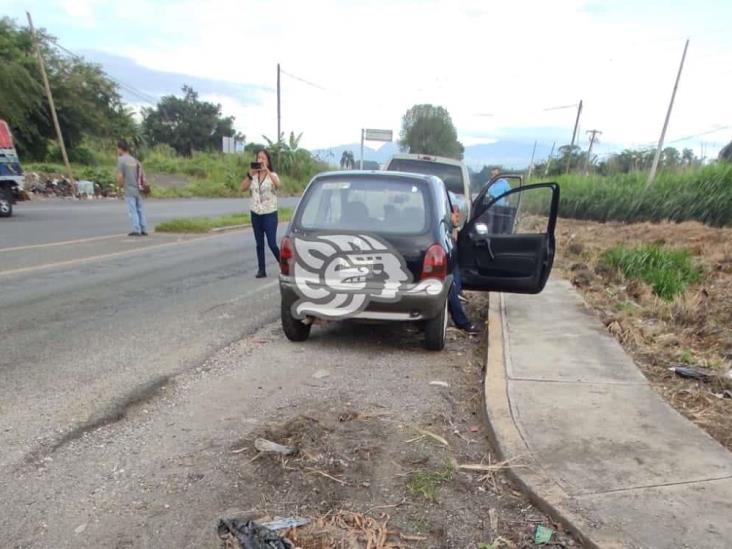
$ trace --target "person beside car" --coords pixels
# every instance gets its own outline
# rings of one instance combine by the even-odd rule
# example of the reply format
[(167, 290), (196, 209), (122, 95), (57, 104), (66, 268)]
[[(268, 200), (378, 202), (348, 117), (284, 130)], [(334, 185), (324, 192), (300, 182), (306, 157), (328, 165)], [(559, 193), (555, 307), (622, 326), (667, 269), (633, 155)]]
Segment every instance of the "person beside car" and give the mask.
[(280, 180), (274, 169), (269, 152), (265, 149), (261, 149), (255, 154), (256, 161), (241, 183), (241, 191), (251, 190), (250, 214), (252, 227), (255, 239), (258, 267), (256, 278), (266, 277), (264, 242), (266, 236), (268, 247), (278, 262), (280, 256), (277, 241), (278, 214), (277, 191), (281, 186)]

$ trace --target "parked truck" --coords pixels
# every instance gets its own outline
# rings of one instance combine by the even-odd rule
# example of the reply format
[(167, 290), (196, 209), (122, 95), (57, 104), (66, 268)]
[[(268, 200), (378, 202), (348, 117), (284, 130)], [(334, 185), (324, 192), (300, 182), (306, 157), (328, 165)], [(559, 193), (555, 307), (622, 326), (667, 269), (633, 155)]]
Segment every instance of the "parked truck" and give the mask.
[(24, 177), (23, 172), (15, 147), (10, 129), (8, 125), (5, 121), (0, 119), (0, 217), (8, 217), (12, 216), (13, 210), (13, 205), (20, 200), (26, 199), (27, 195), (24, 191)]

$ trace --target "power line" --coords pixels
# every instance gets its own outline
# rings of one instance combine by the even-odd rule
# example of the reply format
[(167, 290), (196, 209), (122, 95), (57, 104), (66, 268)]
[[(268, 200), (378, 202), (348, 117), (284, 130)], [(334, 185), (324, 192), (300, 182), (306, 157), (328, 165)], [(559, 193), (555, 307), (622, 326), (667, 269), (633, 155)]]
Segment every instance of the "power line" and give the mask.
[(286, 71), (280, 68), (281, 73), (305, 84), (318, 89), (322, 91), (331, 91), (326, 88), (301, 77), (297, 76)]
[[(153, 96), (119, 80), (109, 74), (100, 67), (101, 72), (108, 78), (118, 85), (122, 89), (151, 105), (155, 106), (159, 100)], [(55, 40), (51, 40), (51, 44), (64, 52), (75, 60), (78, 61), (86, 61), (83, 57), (64, 47)]]

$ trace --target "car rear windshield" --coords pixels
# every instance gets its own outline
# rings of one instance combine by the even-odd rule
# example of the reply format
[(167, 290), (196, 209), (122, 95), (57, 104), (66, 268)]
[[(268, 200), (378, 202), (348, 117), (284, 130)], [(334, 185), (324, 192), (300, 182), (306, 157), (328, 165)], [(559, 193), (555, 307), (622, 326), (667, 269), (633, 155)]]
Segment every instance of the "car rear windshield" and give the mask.
[(406, 159), (400, 159), (396, 158), (391, 161), (388, 167), (390, 171), (406, 172), (437, 176), (444, 182), (447, 189), (452, 192), (461, 195), (465, 194), (463, 176), (462, 170), (460, 166), (445, 164), (428, 160)]
[(409, 234), (420, 234), (427, 230), (429, 201), (428, 196), (428, 186), (423, 182), (380, 177), (357, 178), (325, 178), (313, 183), (303, 198), (297, 223), (301, 228), (309, 230), (335, 230), (358, 231), (362, 230), (380, 233)]

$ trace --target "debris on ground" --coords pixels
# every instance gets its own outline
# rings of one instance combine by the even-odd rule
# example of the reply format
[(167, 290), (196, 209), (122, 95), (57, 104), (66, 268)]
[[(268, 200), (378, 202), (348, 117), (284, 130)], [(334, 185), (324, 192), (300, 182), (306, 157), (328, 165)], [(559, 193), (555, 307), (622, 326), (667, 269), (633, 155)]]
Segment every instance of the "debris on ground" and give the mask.
[(550, 543), (554, 534), (554, 530), (550, 528), (546, 527), (542, 525), (537, 525), (534, 536), (534, 543), (541, 545), (541, 544), (545, 544)]
[(448, 383), (444, 381), (436, 380), (432, 380), (434, 381), (430, 381), (429, 385), (434, 386), (446, 387), (447, 388), (449, 387), (449, 383)]
[(293, 455), (297, 453), (297, 449), (293, 447), (282, 445), (260, 437), (255, 439), (254, 446), (259, 452), (266, 453), (274, 453), (284, 455)]
[(289, 540), (276, 534), (276, 533), (268, 528), (251, 521), (243, 521), (239, 519), (220, 519), (217, 530), (219, 538), (224, 542), (223, 549), (295, 549), (295, 545)]

